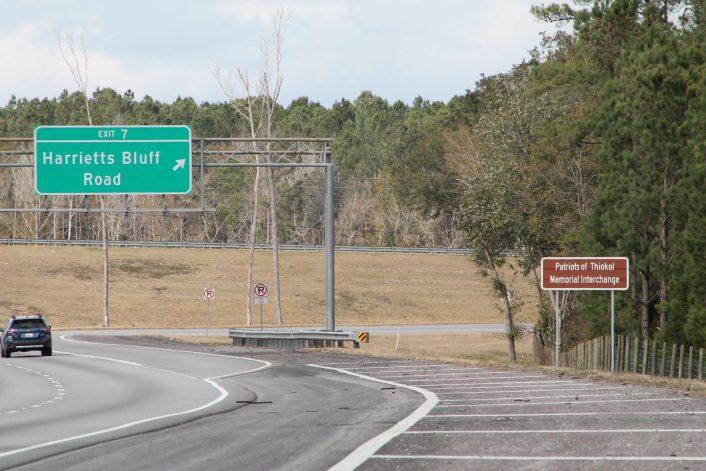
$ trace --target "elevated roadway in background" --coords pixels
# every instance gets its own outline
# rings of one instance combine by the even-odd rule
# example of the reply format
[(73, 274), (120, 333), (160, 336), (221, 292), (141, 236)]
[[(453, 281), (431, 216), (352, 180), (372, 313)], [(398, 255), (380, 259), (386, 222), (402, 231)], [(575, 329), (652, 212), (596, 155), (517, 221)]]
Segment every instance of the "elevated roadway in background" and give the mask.
[[(505, 331), (504, 324), (472, 324), (434, 324), (380, 325), (340, 325), (336, 327), (342, 330), (366, 331), (372, 334), (432, 334), (455, 333), (501, 333)], [(65, 334), (97, 335), (112, 336), (116, 335), (121, 336), (143, 335), (158, 336), (205, 336), (205, 328), (128, 328), (126, 329), (91, 329), (56, 331)], [(315, 325), (313, 326), (281, 327), (266, 327), (269, 330), (295, 331), (303, 328), (318, 329), (324, 329), (325, 325)], [(209, 336), (218, 337), (228, 337), (228, 328), (209, 328)], [(527, 329), (531, 329), (531, 324), (515, 324)], [(253, 330), (259, 327), (252, 327)]]

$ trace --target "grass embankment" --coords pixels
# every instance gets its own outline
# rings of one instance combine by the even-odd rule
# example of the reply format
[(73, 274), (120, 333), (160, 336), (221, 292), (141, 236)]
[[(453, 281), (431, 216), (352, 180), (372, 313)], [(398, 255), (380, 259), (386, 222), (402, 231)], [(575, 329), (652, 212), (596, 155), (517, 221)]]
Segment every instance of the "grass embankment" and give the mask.
[[(402, 334), (398, 336), (394, 334), (371, 334), (369, 343), (361, 343), (359, 349), (347, 348), (343, 350), (337, 349), (331, 351), (386, 358), (422, 359), (476, 364), (509, 365), (506, 338), (502, 333), (449, 333), (445, 334)], [(232, 341), (228, 338), (213, 336), (172, 336), (171, 340), (214, 346), (232, 345)], [(531, 337), (527, 336), (515, 342), (518, 364), (525, 366), (533, 364)]]
[[(490, 291), (488, 280), (480, 276), (476, 267), (468, 257), (424, 254), (379, 254), (339, 253), (336, 257), (336, 281), (337, 321), (338, 325), (353, 324), (491, 323), (503, 321), (496, 298)], [(111, 248), (110, 252), (111, 282), (111, 323), (113, 327), (199, 327), (204, 325), (205, 311), (202, 290), (209, 286), (216, 290), (216, 298), (211, 305), (211, 326), (231, 327), (245, 324), (244, 298), (247, 254), (241, 250)], [(17, 246), (0, 246), (0, 319), (14, 314), (43, 313), (55, 328), (96, 328), (101, 322), (102, 302), (102, 251), (97, 248)], [(324, 257), (322, 253), (281, 252), (282, 300), (285, 325), (314, 325), (323, 323), (325, 306), (324, 287)], [(505, 273), (511, 284), (514, 298), (525, 302), (517, 316), (518, 322), (531, 322), (535, 316), (536, 291), (529, 280), (515, 274), (508, 268)], [(265, 251), (256, 253), (255, 280), (272, 283), (271, 254)], [(267, 304), (264, 311), (265, 324), (273, 325), (273, 304)], [(259, 318), (259, 311), (254, 307), (255, 318)]]

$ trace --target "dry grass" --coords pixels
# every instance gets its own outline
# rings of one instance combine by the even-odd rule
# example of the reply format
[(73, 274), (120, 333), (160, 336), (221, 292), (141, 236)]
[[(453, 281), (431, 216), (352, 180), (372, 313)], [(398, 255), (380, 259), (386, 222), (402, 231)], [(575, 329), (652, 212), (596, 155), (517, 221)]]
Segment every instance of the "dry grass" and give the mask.
[[(491, 294), (488, 280), (481, 277), (469, 257), (419, 254), (381, 254), (339, 253), (336, 259), (337, 324), (489, 323), (502, 321), (496, 298)], [(211, 307), (211, 325), (225, 327), (243, 325), (245, 320), (244, 296), (247, 252), (240, 250), (112, 248), (111, 253), (111, 320), (114, 327), (191, 327), (204, 325), (205, 303), (201, 298), (203, 287), (214, 287), (217, 296)], [(42, 312), (55, 327), (70, 328), (95, 327), (100, 324), (102, 304), (101, 248), (2, 246), (0, 250), (0, 266), (3, 276), (0, 286), (0, 317), (15, 313)], [(283, 314), (286, 325), (322, 325), (324, 318), (324, 257), (322, 253), (282, 252), (281, 258)], [(515, 298), (525, 302), (516, 318), (519, 322), (531, 322), (535, 317), (537, 294), (531, 281), (515, 274), (509, 268), (505, 271)], [(255, 280), (272, 283), (271, 257), (269, 252), (257, 252), (256, 257)], [(265, 324), (273, 323), (272, 303), (265, 306)]]
[[(504, 335), (499, 333), (461, 333), (457, 334), (400, 334), (398, 344), (397, 335), (383, 334), (371, 334), (369, 343), (361, 343), (359, 349), (347, 348), (343, 350), (334, 349), (330, 351), (389, 358), (417, 358), (431, 360), (478, 363), (479, 362), (507, 363), (507, 343)], [(204, 345), (232, 345), (232, 341), (229, 337), (208, 336), (210, 337), (178, 335), (167, 337), (171, 340)], [(531, 341), (528, 337), (526, 341), (516, 341), (516, 351), (520, 362), (529, 362), (532, 358)], [(321, 349), (310, 349), (314, 352)]]
[[(491, 363), (508, 364), (507, 345), (507, 340), (504, 334), (498, 333), (459, 333), (457, 334), (404, 334), (398, 335), (385, 335), (371, 334), (370, 344), (362, 344), (360, 349), (346, 351), (350, 353), (393, 358), (420, 358), (430, 360), (448, 361), (470, 363)], [(527, 336), (523, 339), (515, 342), (517, 358), (519, 363), (529, 363), (532, 359), (531, 337)]]

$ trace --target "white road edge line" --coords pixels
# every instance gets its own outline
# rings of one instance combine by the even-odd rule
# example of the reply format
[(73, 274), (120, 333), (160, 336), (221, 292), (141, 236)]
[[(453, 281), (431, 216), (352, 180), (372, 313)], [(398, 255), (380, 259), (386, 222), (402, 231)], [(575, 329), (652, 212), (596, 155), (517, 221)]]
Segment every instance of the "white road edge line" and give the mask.
[(706, 456), (685, 456), (681, 457), (667, 456), (568, 456), (503, 456), (481, 455), (375, 455), (371, 458), (380, 459), (437, 460), (462, 460), (517, 461), (677, 461), (706, 461)]
[[(471, 376), (467, 378), (448, 378), (448, 379), (453, 381), (466, 379), (475, 381), (476, 380), (499, 379), (531, 378), (545, 377), (545, 375), (512, 375), (510, 376)], [(394, 375), (387, 375), (386, 378), (404, 378), (427, 377), (454, 376), (454, 377), (461, 376), (469, 376), (469, 373), (463, 372), (465, 373), (442, 373), (420, 374)], [(421, 379), (415, 381), (426, 381)], [(442, 378), (442, 380), (446, 380), (447, 378)], [(380, 374), (384, 374), (381, 371)]]
[[(462, 386), (467, 388), (486, 389), (489, 387), (523, 387), (526, 385), (535, 385), (547, 384), (548, 386), (569, 385), (591, 385), (594, 383), (579, 383), (572, 380), (554, 380), (552, 381), (522, 381), (500, 382), (487, 382), (455, 383), (443, 383), (439, 384), (434, 382), (415, 384), (415, 386), (446, 387)], [(441, 381), (457, 381), (452, 379), (442, 379)], [(409, 381), (432, 381), (430, 380), (414, 380), (410, 379)], [(476, 386), (474, 385), (483, 385), (487, 387)], [(459, 381), (465, 381), (468, 379), (462, 379)], [(517, 385), (515, 386), (503, 386), (505, 385)], [(495, 385), (493, 386), (486, 386), (488, 385)]]
[[(613, 387), (597, 388), (585, 387), (587, 388), (572, 388), (550, 389), (536, 389), (514, 390), (492, 391), (464, 391), (448, 392), (448, 388), (443, 388), (443, 391), (435, 391), (438, 396), (449, 395), (461, 395), (484, 394), (507, 394), (531, 392), (552, 392), (575, 391), (587, 391), (610, 390), (627, 390), (627, 388), (617, 388)], [(505, 398), (495, 398), (499, 400)]]
[(535, 433), (542, 434), (586, 433), (660, 433), (664, 432), (675, 433), (706, 433), (706, 429), (597, 429), (593, 430), (587, 429), (566, 429), (564, 430), (559, 429), (555, 430), (453, 430), (445, 431), (441, 430), (419, 431), (406, 431), (405, 434), (415, 434), (419, 435), (430, 434), (531, 434)]
[(645, 402), (678, 401), (688, 401), (690, 398), (651, 398), (649, 399), (630, 399), (608, 400), (572, 401), (568, 400), (564, 401), (538, 402), (524, 402), (504, 403), (496, 404), (492, 403), (488, 404), (446, 404), (438, 405), (437, 408), (446, 407), (466, 408), (477, 407), (487, 407), (524, 406), (562, 405), (584, 405), (600, 403)]
[(419, 360), (387, 360), (385, 361), (365, 361), (343, 362), (335, 362), (322, 364), (321, 366), (328, 366), (335, 365), (339, 366), (344, 365), (355, 365), (359, 366), (365, 364), (377, 364), (400, 363), (419, 363)]
[[(421, 364), (423, 365), (416, 364), (413, 365), (399, 365), (377, 366), (363, 366), (349, 367), (345, 369), (350, 370), (356, 370), (360, 369), (364, 370), (391, 369), (396, 369), (405, 368), (414, 369), (425, 370), (433, 368), (439, 368), (451, 366), (446, 364)], [(465, 369), (481, 369), (479, 368), (462, 368)]]
[[(167, 418), (194, 413), (209, 408), (225, 399), (229, 395), (228, 391), (213, 380), (229, 376), (250, 373), (271, 366), (269, 362), (262, 360), (243, 357), (238, 357), (201, 352), (190, 352), (182, 350), (177, 350), (161, 348), (130, 346), (132, 345), (108, 344), (99, 343), (102, 345), (112, 345), (126, 347), (148, 348), (178, 352), (195, 353), (220, 356), (250, 360), (265, 364), (266, 365), (247, 371), (201, 379), (219, 392), (219, 396), (215, 399), (204, 405), (188, 410), (135, 421), (120, 425), (92, 432), (38, 444), (18, 449), (8, 451), (0, 454), (0, 458), (59, 444), (121, 430), (138, 425)], [(96, 358), (130, 364), (131, 366), (142, 367), (146, 367), (136, 363), (105, 357), (93, 357)], [(86, 343), (95, 343), (93, 342), (79, 341), (66, 339), (64, 335), (60, 338), (69, 342)]]
[(338, 368), (311, 364), (309, 366), (317, 368), (330, 370), (367, 380), (391, 385), (408, 389), (414, 391), (423, 395), (426, 401), (408, 416), (380, 434), (374, 437), (361, 445), (343, 459), (331, 467), (329, 471), (346, 471), (353, 470), (373, 456), (375, 452), (391, 440), (407, 430), (428, 414), (436, 405), (440, 401), (434, 393), (421, 388), (376, 378)]
[(495, 373), (477, 372), (478, 371), (468, 372), (468, 368), (440, 368), (436, 369), (430, 368), (417, 368), (406, 370), (399, 369), (381, 370), (374, 370), (370, 368), (345, 368), (363, 374), (368, 374), (393, 375), (419, 373), (437, 373), (451, 371), (465, 371), (469, 375), (474, 375), (493, 374)]
[[(513, 400), (517, 401), (522, 400), (545, 399), (560, 398), (576, 398), (576, 400), (587, 397), (609, 397), (618, 396), (622, 397), (631, 396), (636, 396), (653, 395), (654, 393), (614, 393), (610, 394), (576, 394), (552, 396), (535, 396), (513, 397), (471, 399), (470, 400), (485, 402), (494, 401), (504, 401)], [(467, 401), (470, 399), (442, 399), (439, 401), (443, 403), (456, 402), (462, 402)]]
[(575, 412), (553, 413), (516, 413), (494, 414), (459, 414), (455, 413), (449, 414), (430, 414), (426, 417), (433, 418), (464, 418), (473, 417), (477, 418), (484, 417), (533, 417), (556, 416), (580, 416), (627, 415), (706, 415), (706, 411), (642, 411), (640, 412)]
[[(452, 389), (461, 390), (461, 389), (468, 390), (484, 390), (502, 388), (523, 388), (527, 386), (512, 385), (502, 386), (509, 383), (496, 383), (498, 386), (472, 386), (468, 384), (415, 384), (415, 386), (424, 387), (435, 388), (439, 390), (454, 390)], [(567, 386), (595, 386), (595, 383), (574, 383), (572, 384), (548, 384), (547, 386), (555, 387), (556, 386), (560, 387)], [(530, 387), (541, 387), (541, 384), (530, 383)], [(616, 390), (621, 388), (612, 388)], [(497, 391), (488, 391), (490, 393)], [(521, 391), (523, 390), (519, 389), (517, 390)], [(485, 383), (479, 383), (482, 384), (487, 384)], [(492, 383), (486, 383), (489, 384), (494, 384)]]
[(240, 356), (219, 354), (207, 352), (200, 352), (187, 350), (173, 349), (157, 347), (152, 347), (133, 345), (98, 342), (82, 341), (66, 337), (68, 337), (75, 334), (64, 334), (59, 338), (68, 342), (89, 344), (93, 344), (113, 346), (133, 348), (142, 349), (167, 351), (185, 353), (212, 356), (216, 356), (230, 358), (235, 358), (258, 362), (264, 364), (263, 366), (257, 369), (238, 374), (243, 374), (253, 372), (271, 366), (271, 363), (263, 360)]
[(107, 361), (124, 364), (134, 366), (145, 366), (141, 364), (129, 361), (106, 357), (90, 355), (74, 353), (58, 350), (54, 350), (55, 352), (68, 355), (89, 358), (102, 360)]

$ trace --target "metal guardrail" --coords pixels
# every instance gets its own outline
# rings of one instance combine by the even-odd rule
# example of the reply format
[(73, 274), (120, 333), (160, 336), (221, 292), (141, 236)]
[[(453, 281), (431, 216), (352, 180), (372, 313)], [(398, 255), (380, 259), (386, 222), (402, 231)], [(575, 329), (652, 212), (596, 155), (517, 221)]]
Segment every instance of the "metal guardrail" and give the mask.
[[(131, 247), (146, 248), (150, 247), (161, 248), (197, 248), (220, 249), (247, 249), (250, 245), (242, 243), (200, 242), (156, 241), (128, 241), (114, 240), (109, 242), (110, 247)], [(347, 246), (336, 246), (335, 251), (340, 252), (383, 253), (413, 253), (459, 255), (468, 255), (472, 253), (471, 249), (463, 248), (404, 247)], [(102, 246), (102, 242), (97, 240), (14, 239), (0, 239), (0, 245), (42, 245), (96, 247)], [(324, 251), (324, 245), (318, 245), (280, 244), (279, 249), (287, 251)], [(268, 250), (272, 248), (271, 244), (256, 244), (255, 248), (259, 250)]]
[(343, 342), (352, 342), (355, 349), (359, 348), (360, 338), (357, 332), (349, 331), (321, 331), (307, 330), (293, 331), (271, 330), (239, 329), (229, 329), (229, 337), (233, 339), (233, 345), (240, 346), (247, 346), (273, 348), (285, 348), (289, 349), (304, 348), (343, 347)]

